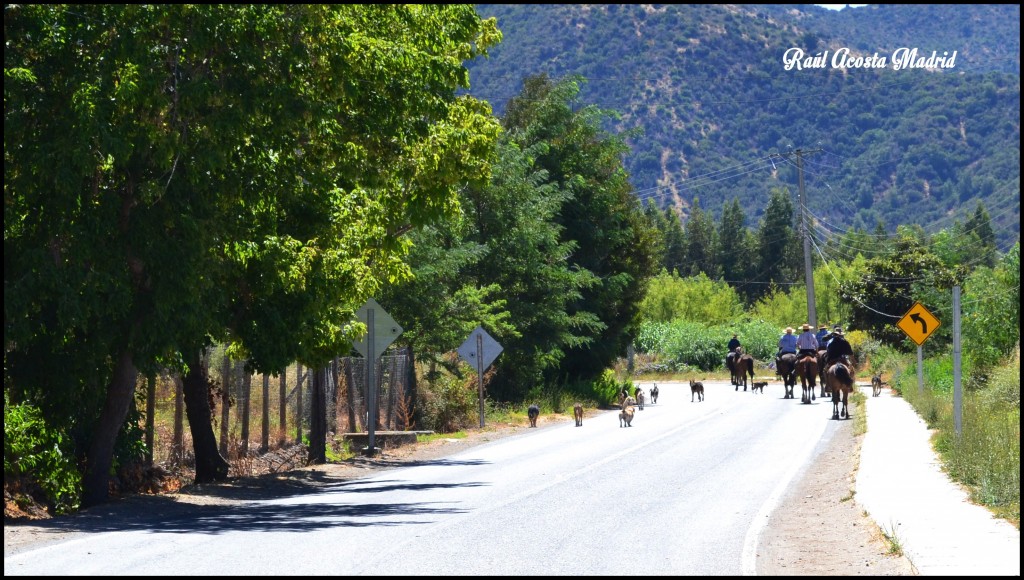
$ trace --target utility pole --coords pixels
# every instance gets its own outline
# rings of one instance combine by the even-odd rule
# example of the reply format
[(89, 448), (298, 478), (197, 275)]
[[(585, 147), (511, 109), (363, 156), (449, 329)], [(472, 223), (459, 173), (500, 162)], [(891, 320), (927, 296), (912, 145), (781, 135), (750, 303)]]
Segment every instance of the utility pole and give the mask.
[(806, 198), (804, 187), (803, 168), (803, 155), (823, 151), (820, 149), (808, 150), (797, 149), (792, 153), (776, 154), (772, 156), (786, 156), (795, 155), (798, 172), (798, 202), (800, 214), (800, 232), (803, 238), (803, 247), (805, 271), (805, 282), (807, 295), (808, 322), (814, 329), (818, 326), (815, 297), (809, 230), (807, 223)]

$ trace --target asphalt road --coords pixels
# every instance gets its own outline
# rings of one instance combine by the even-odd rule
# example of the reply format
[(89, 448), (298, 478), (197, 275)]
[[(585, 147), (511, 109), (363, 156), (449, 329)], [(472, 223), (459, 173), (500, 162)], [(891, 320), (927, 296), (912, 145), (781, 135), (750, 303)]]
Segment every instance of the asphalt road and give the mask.
[(808, 406), (782, 397), (781, 386), (762, 394), (735, 392), (729, 384), (706, 382), (706, 401), (693, 403), (686, 384), (662, 384), (659, 403), (638, 411), (631, 427), (621, 427), (615, 410), (585, 420), (581, 428), (568, 423), (494, 441), (444, 459), (335, 485), (319, 493), (231, 506), (212, 506), (189, 518), (161, 515), (120, 529), (79, 535), (74, 539), (5, 557), (5, 575), (400, 575), (631, 575), (734, 575), (752, 573), (755, 544), (769, 514), (796, 473), (815, 457), (817, 442), (830, 436), (839, 423), (831, 420), (831, 402), (819, 400)]

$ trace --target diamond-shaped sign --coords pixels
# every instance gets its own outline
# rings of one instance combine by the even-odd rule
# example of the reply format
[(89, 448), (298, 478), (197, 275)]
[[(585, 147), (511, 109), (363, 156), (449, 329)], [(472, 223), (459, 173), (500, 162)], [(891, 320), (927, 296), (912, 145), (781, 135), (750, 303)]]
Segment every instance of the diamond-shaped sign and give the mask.
[[(458, 354), (475, 369), (480, 368), (485, 369), (489, 367), (494, 360), (503, 350), (502, 346), (493, 339), (482, 327), (478, 326), (457, 350)], [(481, 366), (478, 368), (478, 356)], [(478, 336), (480, 339), (478, 344)]]
[(920, 347), (934, 331), (939, 327), (940, 323), (938, 319), (933, 315), (918, 301), (898, 322), (897, 325), (912, 340)]
[(366, 303), (357, 310), (355, 320), (367, 324), (368, 333), (352, 344), (364, 357), (369, 357), (369, 336), (373, 335), (373, 357), (376, 358), (382, 355), (389, 345), (404, 331), (394, 320), (374, 299), (370, 298)]

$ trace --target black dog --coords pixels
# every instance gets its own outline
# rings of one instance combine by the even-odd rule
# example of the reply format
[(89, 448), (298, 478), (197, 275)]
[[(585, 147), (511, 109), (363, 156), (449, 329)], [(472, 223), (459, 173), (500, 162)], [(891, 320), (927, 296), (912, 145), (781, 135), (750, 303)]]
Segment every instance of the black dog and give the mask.
[(536, 405), (531, 405), (528, 409), (528, 415), (530, 427), (536, 427), (539, 414), (539, 407)]
[(659, 390), (657, 384), (655, 383), (652, 388), (650, 392), (651, 398), (651, 400), (653, 404), (657, 404), (658, 394), (659, 396)]

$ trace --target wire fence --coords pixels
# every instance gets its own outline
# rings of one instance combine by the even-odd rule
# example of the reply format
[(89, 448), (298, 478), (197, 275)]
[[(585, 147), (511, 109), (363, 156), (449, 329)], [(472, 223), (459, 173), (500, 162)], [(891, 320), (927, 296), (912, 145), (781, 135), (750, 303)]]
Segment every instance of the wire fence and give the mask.
[[(209, 349), (204, 358), (212, 386), (210, 400), (214, 432), (222, 454), (230, 461), (303, 442), (311, 422), (313, 369), (295, 363), (275, 374), (246, 373), (244, 360), (230, 359), (221, 346)], [(152, 440), (149, 446), (153, 462), (171, 466), (192, 465), (194, 459), (180, 376), (165, 370), (152, 377), (153, 396), (149, 395), (150, 377), (139, 376), (137, 389), (148, 397), (145, 415), (152, 416)], [(361, 357), (337, 357), (327, 367), (325, 389), (328, 440), (343, 432), (363, 432), (367, 431), (368, 407), (366, 359)], [(409, 372), (409, 356), (402, 350), (379, 357), (374, 375), (378, 396), (378, 417), (375, 429), (406, 430), (413, 427)]]

